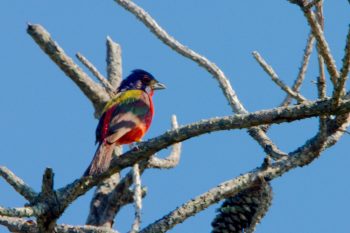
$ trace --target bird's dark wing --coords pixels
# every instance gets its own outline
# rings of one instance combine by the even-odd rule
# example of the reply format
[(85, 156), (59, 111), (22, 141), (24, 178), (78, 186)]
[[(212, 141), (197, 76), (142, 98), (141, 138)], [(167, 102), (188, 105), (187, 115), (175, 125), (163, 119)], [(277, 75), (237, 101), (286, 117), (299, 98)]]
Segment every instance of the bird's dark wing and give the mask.
[(96, 130), (96, 141), (101, 142), (108, 137), (108, 141), (113, 142), (117, 141), (117, 140), (128, 132), (137, 127), (147, 130), (151, 122), (152, 117), (153, 113), (153, 106), (150, 98), (147, 93), (141, 90), (130, 90), (121, 93), (116, 97), (109, 102), (106, 106), (105, 111), (101, 118)]

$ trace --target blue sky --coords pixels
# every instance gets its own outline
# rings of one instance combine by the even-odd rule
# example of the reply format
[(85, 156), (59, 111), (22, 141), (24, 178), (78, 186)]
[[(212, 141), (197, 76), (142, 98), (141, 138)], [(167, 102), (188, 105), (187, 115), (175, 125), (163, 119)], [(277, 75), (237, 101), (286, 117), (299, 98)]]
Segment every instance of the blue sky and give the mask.
[[(0, 103), (2, 111), (0, 118), (0, 164), (8, 167), (29, 184), (39, 191), (43, 171), (47, 166), (52, 167), (55, 173), (55, 188), (62, 187), (81, 175), (89, 163), (95, 150), (94, 133), (97, 122), (93, 117), (93, 109), (90, 103), (77, 88), (38, 47), (26, 32), (26, 22), (42, 24), (71, 57), (80, 52), (90, 60), (101, 72), (105, 74), (105, 39), (109, 35), (122, 46), (124, 77), (134, 68), (142, 68), (149, 71), (169, 88), (156, 94), (154, 98), (156, 113), (152, 126), (145, 139), (159, 135), (170, 127), (170, 116), (176, 113), (180, 124), (186, 124), (206, 118), (231, 114), (231, 110), (221, 92), (216, 81), (199, 66), (177, 54), (163, 44), (129, 13), (112, 1), (75, 0), (49, 1), (40, 0), (32, 1), (16, 0), (0, 2), (2, 29), (0, 40), (0, 64), (1, 70)], [(300, 10), (286, 1), (269, 0), (231, 1), (188, 0), (184, 1), (136, 1), (143, 7), (172, 35), (183, 43), (212, 60), (227, 74), (240, 99), (249, 111), (272, 108), (279, 104), (284, 97), (284, 93), (273, 84), (251, 56), (252, 51), (257, 50), (274, 68), (282, 80), (291, 85), (297, 74), (309, 29)], [(272, 182), (274, 193), (273, 206), (256, 230), (262, 233), (293, 232), (310, 233), (343, 232), (350, 227), (348, 216), (350, 189), (347, 170), (350, 165), (348, 150), (350, 137), (346, 134), (336, 146), (328, 150), (310, 166), (295, 170)], [(178, 167), (171, 170), (148, 170), (141, 181), (148, 187), (148, 194), (144, 201), (143, 216), (143, 227), (154, 221), (188, 200), (223, 182), (260, 165), (264, 156), (262, 149), (243, 130), (214, 133), (186, 141), (183, 145), (182, 159)], [(326, 36), (337, 63), (340, 68), (350, 16), (348, 0), (325, 1)], [(316, 118), (293, 123), (273, 126), (268, 134), (282, 150), (291, 151), (315, 134), (318, 126)], [(215, 215), (216, 205), (172, 229), (171, 233), (190, 232), (211, 232), (210, 223)], [(58, 222), (69, 224), (83, 224), (86, 218), (92, 191), (71, 205)], [(317, 58), (313, 54), (306, 80), (302, 88), (302, 94), (311, 99), (316, 98), (317, 88), (311, 81), (317, 78)], [(23, 206), (24, 200), (0, 179), (0, 206)], [(117, 230), (124, 232), (129, 230), (133, 215), (132, 208), (126, 207), (116, 218)], [(158, 155), (165, 156), (169, 151), (164, 151)], [(0, 228), (0, 232), (6, 232), (5, 228)]]

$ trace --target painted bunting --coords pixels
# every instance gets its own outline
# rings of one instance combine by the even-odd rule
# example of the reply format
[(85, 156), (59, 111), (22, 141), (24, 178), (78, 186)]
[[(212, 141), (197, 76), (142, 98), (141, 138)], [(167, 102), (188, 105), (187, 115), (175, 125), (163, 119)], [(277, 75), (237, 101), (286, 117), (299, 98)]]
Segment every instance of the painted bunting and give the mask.
[(133, 71), (127, 78), (123, 80), (117, 90), (117, 95), (107, 103), (104, 109), (96, 130), (96, 141), (99, 145), (91, 163), (84, 174), (86, 176), (99, 174), (107, 170), (109, 166), (115, 146), (125, 144), (129, 144), (140, 141), (149, 128), (153, 117), (154, 111), (152, 97), (155, 90), (164, 89), (165, 85), (159, 82), (149, 73), (143, 70), (138, 69)]

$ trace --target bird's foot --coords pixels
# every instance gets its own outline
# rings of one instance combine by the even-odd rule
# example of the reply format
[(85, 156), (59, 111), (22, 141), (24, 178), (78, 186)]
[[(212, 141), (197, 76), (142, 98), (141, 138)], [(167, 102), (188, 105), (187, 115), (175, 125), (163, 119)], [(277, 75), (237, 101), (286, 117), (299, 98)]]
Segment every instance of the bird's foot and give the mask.
[(138, 142), (132, 142), (134, 143), (129, 144), (129, 149), (132, 150), (138, 151), (139, 149)]

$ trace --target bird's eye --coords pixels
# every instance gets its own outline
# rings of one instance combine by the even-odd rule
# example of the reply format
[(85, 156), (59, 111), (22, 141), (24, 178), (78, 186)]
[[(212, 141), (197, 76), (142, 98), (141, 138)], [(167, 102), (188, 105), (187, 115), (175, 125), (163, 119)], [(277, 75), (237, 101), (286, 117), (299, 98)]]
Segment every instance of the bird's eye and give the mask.
[(145, 75), (144, 77), (143, 75), (142, 82), (145, 83), (149, 83), (151, 81), (150, 77), (149, 77)]

